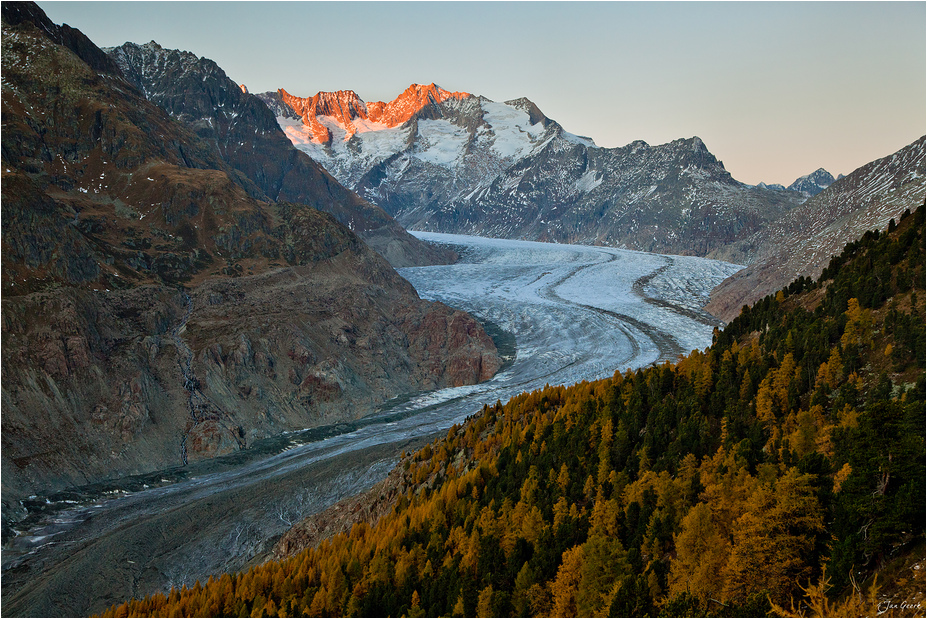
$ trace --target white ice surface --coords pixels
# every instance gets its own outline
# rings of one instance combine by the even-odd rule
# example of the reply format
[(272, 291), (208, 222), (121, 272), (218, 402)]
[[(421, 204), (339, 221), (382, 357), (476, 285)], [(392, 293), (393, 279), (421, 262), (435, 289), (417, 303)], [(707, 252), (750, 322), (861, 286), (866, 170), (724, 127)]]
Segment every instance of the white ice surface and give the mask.
[[(691, 311), (701, 308), (712, 288), (741, 267), (718, 261), (696, 258), (658, 255), (611, 248), (542, 243), (423, 232), (411, 232), (423, 240), (452, 246), (465, 257), (458, 264), (400, 269), (400, 273), (414, 285), (422, 297), (464, 309), (516, 335), (517, 361), (508, 372), (524, 391), (548, 384), (567, 384), (609, 376), (617, 370), (634, 368), (710, 345), (714, 326), (693, 319), (692, 312), (676, 311), (671, 307), (650, 303), (632, 290), (636, 280), (657, 273), (641, 290), (648, 296)], [(666, 341), (675, 341), (678, 350), (666, 351)]]

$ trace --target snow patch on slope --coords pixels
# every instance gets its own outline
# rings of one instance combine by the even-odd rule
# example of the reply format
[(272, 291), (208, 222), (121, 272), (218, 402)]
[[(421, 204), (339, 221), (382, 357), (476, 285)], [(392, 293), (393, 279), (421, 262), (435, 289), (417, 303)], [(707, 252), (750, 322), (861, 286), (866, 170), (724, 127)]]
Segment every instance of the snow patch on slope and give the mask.
[(531, 124), (529, 116), (526, 112), (506, 104), (482, 101), (483, 119), (488, 124), (488, 131), (493, 135), (492, 150), (501, 158), (521, 158), (529, 154), (536, 145), (537, 141), (544, 133), (545, 129), (542, 122)]
[(465, 149), (469, 135), (466, 130), (445, 120), (419, 120), (418, 125), (419, 135), (421, 139), (414, 156), (423, 161), (440, 165), (450, 166), (457, 162)]
[(577, 179), (574, 185), (578, 192), (587, 192), (593, 190), (601, 184), (603, 179), (595, 170), (588, 170), (578, 179)]

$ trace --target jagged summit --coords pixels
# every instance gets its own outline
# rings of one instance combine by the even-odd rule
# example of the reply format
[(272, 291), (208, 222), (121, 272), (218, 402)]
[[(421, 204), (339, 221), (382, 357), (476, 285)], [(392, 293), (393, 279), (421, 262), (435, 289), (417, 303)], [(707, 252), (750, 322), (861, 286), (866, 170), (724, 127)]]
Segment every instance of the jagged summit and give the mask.
[(819, 168), (811, 173), (800, 177), (787, 187), (781, 184), (760, 182), (756, 186), (757, 188), (779, 190), (787, 190), (796, 192), (801, 194), (806, 198), (813, 197), (828, 187), (837, 180), (844, 177), (842, 174), (836, 178), (823, 168)]
[(816, 195), (832, 184), (835, 180), (834, 176), (822, 168), (819, 168), (811, 173), (798, 178), (792, 184), (788, 186), (788, 190), (797, 191), (809, 197)]
[(309, 128), (313, 142), (320, 144), (332, 144), (334, 125), (344, 131), (346, 141), (359, 132), (379, 130), (396, 127), (406, 122), (425, 107), (438, 105), (451, 98), (461, 99), (472, 96), (468, 93), (447, 91), (432, 83), (428, 85), (412, 84), (395, 99), (389, 102), (378, 101), (366, 103), (352, 90), (341, 90), (333, 92), (321, 91), (311, 98), (302, 98), (293, 95), (281, 88), (278, 93), (283, 103), (291, 108)]
[(416, 112), (429, 105), (437, 105), (451, 98), (461, 99), (472, 96), (465, 92), (451, 92), (443, 89), (433, 83), (426, 85), (412, 84), (401, 94), (390, 103), (374, 102), (367, 105), (371, 115), (370, 121), (380, 122), (389, 127), (395, 127), (409, 120)]

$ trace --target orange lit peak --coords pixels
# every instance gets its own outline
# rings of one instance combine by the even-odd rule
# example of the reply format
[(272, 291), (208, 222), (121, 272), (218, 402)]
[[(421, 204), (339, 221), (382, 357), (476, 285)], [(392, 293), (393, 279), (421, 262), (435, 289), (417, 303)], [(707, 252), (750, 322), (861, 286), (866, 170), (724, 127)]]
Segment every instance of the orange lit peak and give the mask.
[(388, 128), (396, 127), (407, 121), (417, 112), (428, 105), (437, 105), (451, 98), (461, 99), (472, 95), (468, 93), (447, 91), (432, 83), (428, 85), (412, 84), (394, 100), (387, 103), (381, 101), (366, 103), (352, 90), (344, 90), (333, 92), (320, 92), (311, 98), (302, 98), (294, 96), (281, 89), (279, 91), (283, 101), (303, 118), (303, 123), (309, 127), (313, 137), (313, 141), (319, 143), (331, 143), (331, 132), (318, 121), (318, 116), (328, 116), (346, 130), (346, 140), (357, 132), (358, 128), (353, 121), (357, 118), (380, 124)]

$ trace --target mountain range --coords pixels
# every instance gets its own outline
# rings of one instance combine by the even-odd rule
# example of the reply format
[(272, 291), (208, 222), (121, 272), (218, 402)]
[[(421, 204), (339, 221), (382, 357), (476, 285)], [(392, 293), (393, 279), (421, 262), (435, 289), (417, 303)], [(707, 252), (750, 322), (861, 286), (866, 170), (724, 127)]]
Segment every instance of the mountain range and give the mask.
[(825, 189), (836, 180), (843, 177), (842, 173), (835, 179), (831, 174), (822, 168), (819, 168), (810, 174), (800, 177), (787, 187), (780, 184), (774, 184), (758, 183), (755, 187), (768, 189), (783, 190), (787, 189), (791, 191), (799, 192), (806, 197), (812, 197)]
[(923, 139), (837, 179), (822, 167), (788, 185), (747, 185), (734, 180), (698, 137), (652, 146), (640, 141), (618, 148), (599, 148), (589, 139), (570, 134), (525, 98), (497, 104), (483, 97), (413, 84), (392, 102), (365, 103), (354, 91), (322, 92), (307, 100), (282, 91), (261, 94), (292, 142), (323, 165), (344, 184), (382, 206), (407, 227), (501, 237), (622, 246), (647, 251), (700, 255), (750, 266), (718, 287), (707, 309), (729, 322), (743, 306), (754, 302), (800, 276), (817, 277), (834, 253), (872, 227), (881, 228), (924, 202)]
[(410, 235), (379, 207), (362, 199), (336, 182), (325, 170), (290, 144), (265, 105), (256, 97), (242, 90), (212, 61), (187, 52), (164, 49), (154, 42), (141, 45), (130, 43), (105, 50), (127, 79), (151, 101), (185, 124), (213, 149), (226, 164), (248, 181), (242, 185), (254, 199), (302, 203), (332, 214), (396, 267), (444, 263), (454, 260), (452, 253), (425, 244)]
[[(415, 83), (391, 102), (365, 102), (350, 89), (301, 99), (284, 90), (254, 96), (208, 59), (149, 43), (101, 49), (75, 28), (53, 24), (35, 3), (2, 3), (2, 373), (2, 531), (8, 541), (29, 497), (212, 459), (300, 429), (356, 419), (392, 397), (486, 380), (500, 369), (501, 357), (483, 327), (467, 313), (424, 300), (392, 267), (445, 263), (459, 258), (447, 249), (427, 245), (401, 227), (710, 256), (749, 265), (714, 290), (708, 310), (732, 323), (705, 353), (593, 383), (551, 387), (490, 407), (411, 456), (368, 496), (299, 526), (283, 537), (276, 551), (287, 556), (337, 529), (350, 533), (284, 568), (328, 565), (275, 582), (274, 564), (206, 587), (243, 586), (239, 594), (202, 614), (376, 614), (607, 614), (704, 613), (719, 596), (744, 615), (766, 614), (773, 593), (781, 604), (827, 562), (843, 580), (860, 564), (871, 574), (900, 548), (922, 563), (923, 529), (910, 527), (911, 514), (923, 513), (923, 374), (925, 138), (836, 179), (822, 168), (786, 186), (738, 183), (697, 136), (653, 147), (641, 141), (606, 149), (567, 131), (526, 98), (501, 102)], [(69, 607), (38, 588), (16, 600), (5, 587), (6, 609)], [(103, 545), (74, 562), (71, 554), (45, 584), (76, 586), (72, 571), (107, 553)], [(204, 601), (200, 586), (162, 599), (173, 613)], [(13, 578), (21, 586), (47, 568), (40, 560)], [(136, 591), (120, 564), (115, 588)], [(357, 549), (372, 541), (357, 560), (337, 543)], [(871, 539), (858, 532), (865, 521), (874, 522)], [(786, 541), (790, 555), (771, 556)]]
[[(669, 253), (702, 255), (731, 242), (749, 236), (806, 199), (800, 192), (751, 187), (733, 179), (697, 136), (653, 147), (640, 140), (622, 148), (600, 148), (590, 139), (570, 134), (526, 98), (497, 103), (483, 97), (447, 91), (433, 85), (412, 85), (393, 102), (365, 104), (352, 90), (318, 94), (305, 100), (282, 91), (260, 95), (277, 114), (277, 120), (294, 144), (328, 169), (339, 181), (385, 209), (407, 228), (546, 241), (598, 244)], [(380, 117), (380, 109), (403, 110), (402, 114)]]
[(761, 232), (712, 254), (715, 258), (748, 264), (747, 268), (731, 276), (714, 290), (706, 310), (726, 321), (734, 320), (744, 305), (749, 305), (786, 286), (797, 277), (817, 278), (836, 254), (848, 243), (859, 238), (864, 231), (886, 228), (892, 220), (898, 220), (905, 211), (913, 212), (925, 202), (925, 137), (888, 156), (869, 163), (834, 182)]

